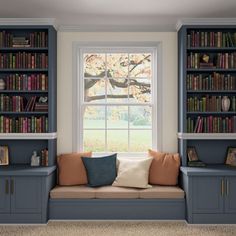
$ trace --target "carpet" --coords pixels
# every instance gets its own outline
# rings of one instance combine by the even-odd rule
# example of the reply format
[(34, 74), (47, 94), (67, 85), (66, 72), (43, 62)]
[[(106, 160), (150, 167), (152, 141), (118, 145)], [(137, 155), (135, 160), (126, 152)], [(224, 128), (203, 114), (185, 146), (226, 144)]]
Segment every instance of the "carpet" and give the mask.
[(3, 236), (173, 236), (218, 236), (229, 236), (227, 235), (236, 236), (236, 225), (189, 225), (182, 221), (167, 221), (169, 222), (161, 221), (51, 221), (46, 225), (0, 225), (0, 235)]

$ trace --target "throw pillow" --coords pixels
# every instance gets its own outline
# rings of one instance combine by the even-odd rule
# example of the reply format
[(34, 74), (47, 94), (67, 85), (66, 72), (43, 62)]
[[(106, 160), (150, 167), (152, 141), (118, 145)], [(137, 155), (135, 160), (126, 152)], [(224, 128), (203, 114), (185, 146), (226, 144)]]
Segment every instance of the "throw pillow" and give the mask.
[(150, 184), (163, 185), (177, 185), (180, 165), (180, 158), (178, 153), (173, 154), (167, 153), (158, 152), (153, 150), (148, 150), (149, 154), (149, 156), (153, 157), (153, 161), (150, 167), (149, 176), (149, 182)]
[(88, 180), (88, 185), (91, 187), (96, 187), (100, 186), (111, 185), (115, 179), (117, 174), (116, 167), (116, 160), (117, 154), (113, 154), (113, 155), (102, 157), (96, 157), (92, 158), (82, 157), (83, 162), (86, 169)]
[(59, 156), (58, 156), (57, 160), (58, 168), (58, 184), (61, 185), (80, 185), (87, 184), (87, 177), (85, 168), (81, 158), (83, 156), (91, 157), (92, 156), (92, 152), (87, 152), (83, 153), (77, 153), (63, 154)]
[(116, 178), (112, 185), (115, 186), (131, 187), (140, 188), (147, 188), (152, 187), (148, 184), (149, 170), (152, 160), (152, 158), (146, 158), (144, 159), (119, 159), (118, 162), (118, 173)]

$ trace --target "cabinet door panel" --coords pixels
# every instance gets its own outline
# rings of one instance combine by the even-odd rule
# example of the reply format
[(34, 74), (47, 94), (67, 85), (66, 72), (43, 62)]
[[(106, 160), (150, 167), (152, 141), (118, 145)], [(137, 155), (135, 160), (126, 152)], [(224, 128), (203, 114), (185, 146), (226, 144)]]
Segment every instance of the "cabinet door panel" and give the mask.
[(221, 186), (223, 178), (224, 177), (194, 177), (193, 180), (193, 213), (223, 213), (224, 200), (221, 190), (222, 192), (222, 186)]
[(41, 199), (41, 187), (42, 189), (41, 182), (41, 178), (39, 177), (15, 177), (10, 179), (13, 180), (13, 192), (11, 195), (11, 212), (14, 213), (37, 213), (41, 212), (41, 204), (42, 206)]
[(225, 212), (228, 213), (236, 213), (236, 177), (226, 177), (225, 180), (226, 185), (225, 198)]
[(9, 178), (1, 177), (0, 180), (0, 213), (9, 213), (10, 211), (10, 201), (9, 184)]

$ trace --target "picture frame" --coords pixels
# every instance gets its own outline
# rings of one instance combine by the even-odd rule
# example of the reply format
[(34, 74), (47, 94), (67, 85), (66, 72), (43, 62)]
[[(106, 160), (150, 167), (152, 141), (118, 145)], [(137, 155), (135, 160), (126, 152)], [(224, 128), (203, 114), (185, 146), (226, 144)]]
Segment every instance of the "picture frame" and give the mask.
[(9, 153), (8, 146), (0, 146), (0, 166), (3, 165), (9, 165)]
[(198, 157), (195, 147), (188, 147), (187, 149), (187, 153), (188, 161), (198, 161), (199, 160)]
[(227, 152), (227, 154), (225, 163), (226, 165), (235, 166), (236, 168), (236, 147), (228, 147)]

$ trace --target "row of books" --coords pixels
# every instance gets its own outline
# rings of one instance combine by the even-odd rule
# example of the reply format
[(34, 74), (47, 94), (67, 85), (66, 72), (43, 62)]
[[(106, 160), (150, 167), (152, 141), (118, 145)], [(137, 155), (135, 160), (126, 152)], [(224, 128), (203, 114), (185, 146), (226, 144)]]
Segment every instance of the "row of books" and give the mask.
[(43, 91), (48, 90), (48, 76), (45, 74), (40, 74), (13, 74), (7, 75), (3, 78), (5, 82), (5, 89), (8, 90), (26, 91), (37, 90)]
[(46, 148), (47, 149), (42, 149), (40, 152), (41, 162), (41, 166), (48, 166), (49, 162), (48, 164), (48, 149)]
[(219, 47), (235, 47), (236, 45), (236, 32), (217, 32), (201, 31), (191, 30), (191, 31), (187, 33), (187, 47)]
[(187, 120), (187, 132), (190, 133), (235, 133), (236, 131), (236, 116), (229, 117), (209, 116), (205, 117), (199, 116), (196, 118), (188, 117)]
[(220, 74), (215, 72), (212, 74), (205, 75), (201, 74), (188, 74), (187, 77), (187, 90), (236, 90), (236, 77), (232, 75), (228, 74)]
[(192, 52), (188, 54), (187, 59), (187, 68), (199, 69), (200, 68), (212, 68), (229, 69), (236, 68), (236, 52), (230, 53), (222, 53), (210, 54), (194, 53)]
[(23, 36), (14, 35), (13, 33), (3, 30), (4, 31), (0, 31), (0, 48), (9, 47), (47, 47), (48, 45), (48, 34), (45, 32), (44, 31), (40, 32), (29, 32), (27, 35)]
[(22, 52), (19, 52), (15, 53), (0, 53), (0, 68), (3, 69), (14, 69), (18, 68), (23, 69), (33, 69), (37, 68), (40, 69), (44, 69), (48, 68), (48, 55), (45, 53), (32, 53)]
[[(211, 96), (208, 95), (199, 97), (196, 96), (187, 98), (187, 111), (190, 112), (197, 112), (195, 111), (202, 112), (206, 112), (210, 111), (215, 112), (221, 112), (222, 110), (222, 96)], [(236, 111), (236, 97), (234, 96), (228, 97), (230, 100), (230, 106), (229, 111)]]
[(26, 97), (20, 96), (10, 96), (3, 94), (1, 94), (0, 97), (0, 111), (9, 112), (7, 111), (15, 112), (19, 112), (38, 111), (43, 111), (47, 112), (48, 110), (48, 104), (46, 103), (36, 102), (40, 99), (35, 96), (33, 96), (27, 99)]
[(37, 117), (33, 116), (29, 117), (12, 117), (0, 116), (0, 133), (43, 133), (48, 132), (48, 118), (45, 116)]

